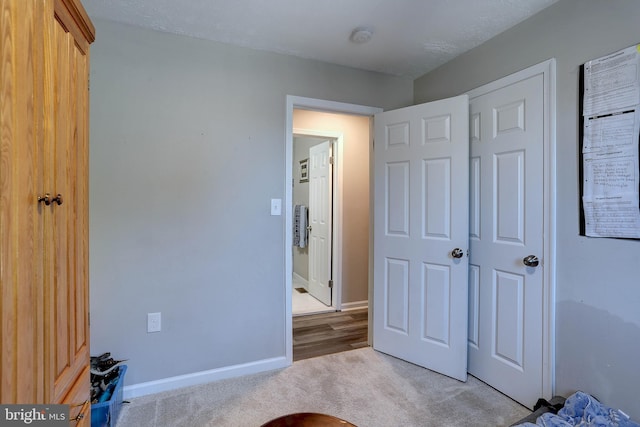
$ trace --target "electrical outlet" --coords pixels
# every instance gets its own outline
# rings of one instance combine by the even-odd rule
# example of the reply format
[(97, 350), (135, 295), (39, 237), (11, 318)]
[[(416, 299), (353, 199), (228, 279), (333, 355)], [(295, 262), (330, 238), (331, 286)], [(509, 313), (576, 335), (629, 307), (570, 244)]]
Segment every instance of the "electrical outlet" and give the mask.
[(160, 311), (155, 313), (148, 313), (147, 316), (147, 332), (149, 333), (156, 332), (160, 332), (161, 330), (161, 315)]

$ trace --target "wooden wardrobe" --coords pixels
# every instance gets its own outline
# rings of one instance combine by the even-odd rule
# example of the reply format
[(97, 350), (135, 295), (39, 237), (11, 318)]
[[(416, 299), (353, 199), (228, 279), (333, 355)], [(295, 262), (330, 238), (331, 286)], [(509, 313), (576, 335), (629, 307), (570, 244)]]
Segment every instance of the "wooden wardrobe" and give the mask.
[(88, 173), (89, 47), (95, 37), (95, 30), (79, 0), (0, 0), (0, 271), (1, 289), (0, 312), (0, 403), (46, 404), (59, 403), (70, 404), (71, 425), (90, 425), (88, 253)]

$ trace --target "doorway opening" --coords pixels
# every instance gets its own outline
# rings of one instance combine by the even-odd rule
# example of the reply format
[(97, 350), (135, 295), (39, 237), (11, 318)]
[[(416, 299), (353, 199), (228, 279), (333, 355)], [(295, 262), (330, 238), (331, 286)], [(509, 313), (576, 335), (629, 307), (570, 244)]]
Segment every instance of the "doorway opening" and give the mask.
[(294, 129), (293, 148), (293, 178), (292, 182), (294, 218), (292, 296), (292, 316), (308, 315), (336, 311), (334, 293), (340, 291), (334, 284), (333, 260), (334, 254), (332, 243), (335, 239), (335, 228), (333, 227), (335, 170), (333, 166), (339, 162), (335, 148), (342, 142), (342, 134), (319, 130), (302, 130)]
[[(295, 185), (300, 179), (300, 159), (294, 160), (294, 136), (315, 137), (333, 141), (334, 162), (331, 176), (334, 182), (332, 194), (333, 206), (331, 217), (332, 226), (331, 259), (328, 269), (332, 283), (330, 304), (326, 306), (328, 311), (341, 311), (367, 308), (370, 300), (370, 225), (371, 200), (370, 193), (371, 183), (370, 164), (372, 149), (371, 117), (382, 109), (307, 98), (287, 96), (285, 199), (285, 303), (286, 351), (288, 362), (293, 362), (293, 329), (294, 255), (299, 248), (294, 245), (295, 206), (300, 203), (294, 200)], [(353, 128), (358, 128), (360, 134), (356, 139)]]

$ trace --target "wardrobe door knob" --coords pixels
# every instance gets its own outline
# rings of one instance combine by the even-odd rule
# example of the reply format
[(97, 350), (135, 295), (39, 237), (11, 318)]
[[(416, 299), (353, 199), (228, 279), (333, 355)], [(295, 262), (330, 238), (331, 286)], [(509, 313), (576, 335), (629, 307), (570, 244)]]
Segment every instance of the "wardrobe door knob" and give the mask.
[(39, 204), (40, 203), (44, 203), (48, 207), (51, 203), (50, 195), (51, 194), (47, 193), (43, 196), (39, 196), (37, 200)]
[(61, 205), (63, 202), (62, 196), (61, 194), (57, 194), (57, 196), (50, 201), (53, 203), (58, 203), (56, 204)]

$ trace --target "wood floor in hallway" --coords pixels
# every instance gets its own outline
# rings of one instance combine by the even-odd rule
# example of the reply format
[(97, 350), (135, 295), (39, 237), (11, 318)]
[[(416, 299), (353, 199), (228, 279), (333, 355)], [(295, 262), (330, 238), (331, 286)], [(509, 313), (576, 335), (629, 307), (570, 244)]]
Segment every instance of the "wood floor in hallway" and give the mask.
[(335, 312), (304, 316), (293, 317), (293, 360), (296, 361), (329, 354), (351, 350), (367, 346), (368, 334), (368, 308), (339, 312)]

